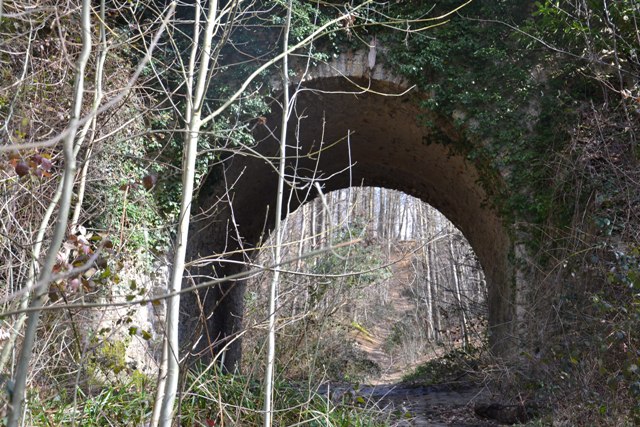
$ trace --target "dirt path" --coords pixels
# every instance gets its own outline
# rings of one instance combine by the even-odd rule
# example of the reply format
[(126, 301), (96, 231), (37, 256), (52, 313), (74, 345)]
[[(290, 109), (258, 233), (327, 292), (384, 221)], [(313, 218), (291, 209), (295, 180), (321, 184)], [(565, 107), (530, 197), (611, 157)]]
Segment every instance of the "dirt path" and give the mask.
[(387, 305), (394, 308), (387, 311), (388, 317), (381, 321), (377, 322), (365, 333), (354, 329), (352, 332), (359, 349), (366, 353), (369, 360), (376, 363), (381, 369), (380, 375), (368, 381), (373, 385), (399, 383), (404, 375), (413, 371), (416, 367), (429, 361), (444, 356), (445, 350), (441, 347), (433, 346), (427, 343), (416, 343), (417, 346), (402, 354), (391, 355), (385, 348), (385, 344), (393, 332), (393, 326), (414, 316), (415, 304), (412, 300), (408, 291), (416, 279), (412, 263), (412, 253), (416, 248), (417, 243), (409, 241), (397, 243), (390, 252), (389, 259), (391, 263), (391, 277), (384, 286), (387, 286)]
[[(394, 357), (385, 350), (385, 344), (392, 332), (392, 326), (408, 316), (413, 316), (414, 305), (407, 295), (408, 284), (414, 279), (410, 259), (408, 256), (392, 266), (392, 278), (388, 288), (389, 303), (394, 307), (394, 314), (385, 322), (381, 322), (366, 332), (354, 331), (354, 337), (359, 348), (366, 353), (368, 358), (379, 366), (381, 370), (380, 375), (369, 380), (370, 385), (362, 386), (356, 390), (350, 385), (333, 385), (332, 396), (342, 398), (364, 399), (368, 404), (376, 406), (388, 414), (389, 426), (436, 426), (483, 427), (500, 425), (495, 422), (478, 417), (473, 409), (478, 405), (489, 401), (490, 397), (485, 389), (471, 384), (454, 388), (442, 386), (414, 386), (401, 382), (402, 377), (427, 361), (443, 356), (445, 352), (443, 348), (415, 349), (419, 357)], [(398, 259), (412, 248), (402, 248), (391, 253), (391, 258)]]
[(394, 357), (385, 350), (385, 344), (392, 333), (392, 326), (403, 319), (413, 315), (414, 304), (407, 295), (406, 291), (415, 278), (411, 262), (411, 257), (407, 255), (414, 249), (415, 243), (409, 242), (405, 245), (398, 245), (394, 248), (389, 256), (390, 260), (399, 261), (391, 265), (391, 279), (386, 285), (388, 289), (388, 304), (394, 308), (390, 317), (384, 322), (380, 322), (371, 328), (369, 335), (354, 330), (354, 337), (360, 350), (364, 351), (370, 360), (376, 363), (381, 369), (381, 375), (373, 380), (372, 384), (386, 384), (399, 382), (404, 374), (411, 371), (417, 366), (427, 361), (442, 355), (442, 351), (415, 351), (421, 355), (417, 357)]

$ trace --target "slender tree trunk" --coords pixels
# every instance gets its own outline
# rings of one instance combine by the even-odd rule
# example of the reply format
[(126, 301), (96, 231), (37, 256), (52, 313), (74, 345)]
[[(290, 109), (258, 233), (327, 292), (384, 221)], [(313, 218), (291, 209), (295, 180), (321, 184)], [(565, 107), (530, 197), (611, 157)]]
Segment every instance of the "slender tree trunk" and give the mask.
[(377, 223), (378, 236), (382, 242), (385, 237), (384, 231), (385, 231), (384, 223), (385, 219), (385, 201), (383, 197), (382, 190), (381, 188), (378, 188), (376, 196), (378, 202)]
[(454, 235), (450, 235), (449, 240), (449, 259), (451, 271), (455, 288), (455, 295), (460, 315), (460, 319), (463, 338), (463, 347), (465, 350), (468, 346), (468, 337), (467, 326), (466, 311), (462, 299), (460, 280), (459, 267), (454, 254), (453, 239)]
[(318, 222), (316, 204), (316, 200), (313, 200), (310, 205), (311, 215), (311, 224), (310, 222), (311, 230), (311, 246), (313, 250), (317, 249), (318, 245), (318, 240), (317, 235), (318, 231), (317, 228)]
[(23, 410), (27, 376), (29, 369), (41, 311), (47, 297), (48, 285), (51, 279), (58, 252), (65, 237), (71, 204), (76, 167), (74, 152), (74, 142), (79, 125), (84, 92), (84, 75), (91, 51), (91, 27), (90, 22), (91, 4), (89, 0), (83, 0), (81, 16), (82, 42), (82, 50), (78, 59), (75, 80), (73, 108), (69, 125), (69, 131), (63, 142), (64, 170), (58, 216), (50, 246), (30, 306), (34, 310), (29, 314), (22, 347), (16, 372), (13, 395), (7, 421), (7, 427), (17, 427)]
[[(320, 198), (320, 206), (319, 204), (321, 223), (320, 231), (321, 245), (321, 249), (327, 246), (331, 240), (330, 232), (331, 233), (330, 227), (331, 225), (331, 212), (324, 204)], [(330, 204), (331, 196), (330, 192), (327, 196), (327, 204)]]
[[(277, 305), (277, 290), (279, 282), (283, 231), (281, 217), (282, 216), (285, 180), (285, 174), (288, 120), (290, 107), (289, 92), (289, 78), (288, 55), (283, 55), (283, 109), (280, 142), (278, 189), (275, 210), (276, 219), (275, 226), (276, 239), (274, 251), (274, 263), (276, 267), (273, 273), (270, 289), (269, 308), (269, 318), (267, 362), (264, 384), (265, 389), (264, 414), (264, 427), (271, 427), (273, 423), (273, 381), (275, 362), (276, 313)], [(292, 0), (289, 0), (284, 31), (283, 52), (288, 52), (289, 33), (291, 18)]]
[(180, 297), (179, 293), (185, 268), (186, 251), (190, 221), (190, 215), (193, 197), (197, 152), (197, 144), (202, 123), (201, 118), (211, 60), (212, 42), (214, 30), (217, 26), (218, 0), (211, 0), (209, 4), (209, 11), (205, 28), (200, 62), (198, 66), (197, 80), (193, 81), (196, 71), (196, 58), (199, 45), (200, 27), (200, 3), (196, 2), (196, 19), (194, 25), (194, 37), (189, 66), (187, 87), (189, 92), (186, 116), (187, 124), (182, 176), (182, 198), (176, 240), (172, 275), (169, 284), (168, 292), (173, 294), (167, 301), (166, 336), (166, 379), (160, 414), (160, 425), (164, 427), (170, 427), (172, 423), (174, 402), (176, 398), (179, 374), (179, 340), (178, 333)]
[(367, 200), (369, 213), (368, 218), (369, 223), (370, 221), (369, 230), (372, 239), (377, 237), (376, 234), (377, 227), (376, 229), (375, 214), (375, 196), (373, 187), (369, 187), (367, 193)]
[(443, 302), (438, 300), (439, 289), (439, 285), (437, 271), (437, 267), (433, 245), (430, 243), (426, 246), (429, 269), (429, 287), (431, 291), (430, 297), (432, 304), (432, 323), (435, 328), (435, 332), (434, 336), (437, 341), (439, 339), (442, 328), (442, 322), (440, 313), (437, 307)]
[(87, 178), (89, 166), (91, 162), (92, 149), (96, 131), (97, 117), (95, 114), (99, 107), (103, 97), (103, 93), (102, 86), (103, 82), (104, 66), (106, 60), (108, 47), (107, 42), (105, 26), (106, 15), (105, 10), (105, 0), (101, 0), (100, 5), (100, 18), (99, 22), (100, 44), (100, 49), (96, 65), (94, 101), (92, 108), (93, 118), (87, 122), (80, 132), (74, 151), (74, 156), (77, 157), (82, 146), (89, 129), (91, 129), (91, 137), (90, 144), (86, 152), (84, 163), (81, 170), (77, 193), (77, 198), (70, 222), (72, 235), (76, 232), (79, 224), (79, 220), (82, 209), (86, 187)]
[(308, 204), (304, 204), (301, 209), (300, 228), (300, 232), (298, 238), (299, 239), (298, 246), (296, 266), (296, 271), (300, 271), (302, 264), (301, 266), (302, 261), (301, 259), (304, 249), (306, 238), (307, 218)]
[(431, 271), (431, 266), (428, 257), (427, 252), (423, 250), (424, 264), (426, 268), (424, 284), (426, 285), (426, 293), (425, 291), (427, 308), (428, 328), (428, 334), (429, 339), (434, 339), (436, 335), (435, 333), (434, 320), (434, 309), (433, 296), (431, 278), (430, 279)]
[(396, 240), (400, 241), (403, 240), (403, 229), (405, 225), (406, 218), (407, 212), (407, 206), (406, 199), (403, 203), (403, 193), (397, 192), (398, 197), (397, 198), (396, 209), (392, 216), (392, 217), (397, 218), (399, 213), (399, 220), (397, 225), (397, 229)]
[[(428, 329), (428, 339), (436, 339), (434, 315), (434, 305), (433, 300), (431, 262), (429, 255), (429, 244), (425, 244), (422, 249), (422, 253), (423, 257), (422, 262), (425, 267), (423, 282), (426, 289), (425, 292), (427, 309)], [(427, 228), (425, 223), (429, 218), (425, 219), (421, 203), (419, 206), (419, 211), (420, 229), (424, 230), (424, 234), (428, 239)]]

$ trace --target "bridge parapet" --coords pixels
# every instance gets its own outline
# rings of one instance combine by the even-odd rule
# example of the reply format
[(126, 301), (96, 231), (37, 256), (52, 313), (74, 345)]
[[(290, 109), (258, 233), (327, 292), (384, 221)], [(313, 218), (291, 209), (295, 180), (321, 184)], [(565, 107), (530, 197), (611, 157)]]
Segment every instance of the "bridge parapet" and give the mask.
[[(362, 49), (354, 51), (351, 50), (340, 54), (328, 61), (320, 62), (312, 59), (308, 68), (306, 57), (292, 57), (290, 66), (293, 71), (291, 78), (291, 84), (308, 83), (323, 79), (340, 77), (345, 79), (368, 80), (382, 82), (397, 89), (407, 90), (411, 85), (408, 80), (403, 77), (393, 73), (380, 59), (380, 54), (376, 55), (373, 67), (369, 66), (370, 51)], [(276, 91), (282, 91), (282, 79), (278, 76), (274, 76), (270, 82), (272, 88)], [(384, 53), (384, 49), (377, 48), (380, 52)]]

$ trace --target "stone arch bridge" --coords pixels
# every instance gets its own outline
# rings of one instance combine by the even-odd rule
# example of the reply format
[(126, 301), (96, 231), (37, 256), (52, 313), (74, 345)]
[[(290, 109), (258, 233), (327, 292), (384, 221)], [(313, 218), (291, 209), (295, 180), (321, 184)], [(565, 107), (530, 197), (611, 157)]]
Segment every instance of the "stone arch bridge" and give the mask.
[[(480, 260), (488, 284), (489, 332), (491, 348), (499, 354), (509, 353), (518, 324), (516, 317), (516, 271), (509, 260), (514, 246), (509, 236), (508, 226), (487, 201), (487, 195), (480, 183), (480, 171), (462, 155), (451, 150), (452, 143), (460, 139), (451, 119), (434, 118), (436, 130), (422, 126), (420, 117), (429, 113), (420, 109), (418, 101), (428, 95), (411, 91), (408, 84), (378, 64), (371, 71), (367, 66), (366, 52), (345, 53), (331, 63), (318, 66), (292, 84), (299, 89), (289, 127), (289, 141), (299, 141), (297, 155), (292, 155), (287, 168), (290, 173), (295, 168), (299, 183), (317, 177), (326, 192), (355, 185), (378, 186), (402, 191), (434, 206), (453, 222), (465, 235)], [(242, 259), (241, 248), (251, 248), (273, 227), (277, 182), (276, 170), (270, 162), (278, 157), (281, 111), (268, 116), (266, 126), (256, 126), (256, 155), (230, 157), (218, 172), (214, 184), (206, 186), (201, 192), (191, 233), (190, 250), (192, 259), (227, 252), (236, 254), (217, 265), (216, 274), (220, 276), (240, 272)], [(186, 339), (195, 331), (201, 336), (199, 348), (225, 348), (225, 366), (230, 369), (241, 358), (240, 340), (232, 341), (241, 328), (244, 287), (242, 281), (229, 281), (200, 295), (200, 302), (194, 296), (183, 298), (182, 336)], [(210, 316), (200, 329), (193, 327), (201, 304)], [(293, 209), (305, 201), (305, 189), (292, 196)], [(197, 273), (211, 276), (211, 267)]]

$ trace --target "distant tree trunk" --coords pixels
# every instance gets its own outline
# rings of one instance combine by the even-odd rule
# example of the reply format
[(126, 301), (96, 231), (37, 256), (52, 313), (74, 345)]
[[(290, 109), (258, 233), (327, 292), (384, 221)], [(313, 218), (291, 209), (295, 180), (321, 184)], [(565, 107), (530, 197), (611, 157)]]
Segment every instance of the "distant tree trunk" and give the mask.
[(424, 281), (426, 289), (425, 291), (427, 308), (427, 315), (428, 323), (427, 336), (430, 340), (436, 338), (434, 316), (432, 289), (432, 285), (430, 277), (431, 275), (431, 266), (429, 262), (427, 253), (423, 249), (424, 264), (426, 268), (425, 276)]
[(367, 197), (368, 211), (369, 211), (368, 216), (368, 221), (370, 222), (369, 229), (371, 234), (371, 238), (375, 238), (377, 229), (376, 227), (375, 214), (375, 195), (374, 191), (375, 191), (374, 187), (368, 187)]
[(329, 210), (331, 220), (330, 221), (331, 224), (339, 225), (341, 223), (340, 219), (341, 219), (340, 203), (341, 195), (341, 190), (336, 192), (331, 192), (325, 195), (329, 207), (328, 212)]
[(403, 230), (407, 223), (408, 207), (408, 201), (401, 192), (397, 192), (397, 210), (395, 211), (395, 215), (399, 214), (399, 221), (397, 227), (397, 241), (402, 241), (404, 236), (406, 241), (406, 230), (403, 234)]
[(394, 226), (395, 222), (394, 217), (395, 214), (394, 211), (396, 207), (394, 204), (394, 197), (393, 193), (386, 189), (383, 189), (382, 191), (385, 201), (385, 213), (383, 217), (384, 219), (384, 230), (385, 240), (387, 251), (387, 258), (389, 258), (391, 254), (391, 243), (394, 236)]
[(313, 200), (310, 204), (311, 216), (311, 224), (310, 222), (311, 230), (311, 246), (314, 250), (318, 248), (318, 229), (317, 224), (318, 226), (317, 210), (316, 206), (317, 204), (317, 200)]
[(307, 219), (307, 215), (308, 205), (306, 204), (301, 207), (300, 211), (301, 215), (300, 222), (300, 228), (298, 238), (299, 239), (298, 246), (296, 265), (296, 271), (299, 271), (301, 268), (302, 259), (301, 259), (304, 249), (306, 238)]
[(454, 247), (453, 243), (454, 237), (452, 234), (449, 239), (449, 259), (455, 290), (455, 295), (460, 315), (460, 319), (463, 338), (463, 348), (468, 348), (468, 334), (467, 327), (466, 310), (463, 303), (460, 282), (459, 266), (454, 255)]
[[(423, 272), (424, 277), (420, 281), (423, 285), (426, 304), (427, 334), (427, 339), (436, 339), (434, 315), (431, 276), (431, 262), (429, 258), (429, 243), (423, 245), (421, 250), (422, 256), (421, 263), (424, 267)], [(427, 227), (423, 206), (420, 202), (417, 207), (416, 223), (418, 224), (422, 235), (428, 238)]]
[(386, 232), (386, 198), (383, 193), (383, 189), (378, 189), (378, 193), (377, 197), (379, 202), (378, 219), (378, 234), (382, 242), (386, 237), (385, 230)]
[(365, 229), (367, 224), (368, 218), (367, 214), (368, 212), (368, 205), (366, 202), (366, 195), (362, 187), (358, 187), (352, 194), (353, 199), (352, 202), (355, 207), (355, 212), (357, 213), (355, 217), (359, 224)]
[[(329, 241), (329, 237), (328, 233), (330, 232), (329, 228), (331, 223), (331, 211), (325, 207), (321, 200), (319, 200), (319, 212), (321, 221), (320, 222), (320, 236), (321, 242), (319, 246), (323, 248), (326, 247)], [(331, 195), (329, 192), (327, 199), (327, 205), (330, 205)]]
[(440, 311), (437, 310), (438, 304), (443, 302), (438, 300), (439, 286), (438, 277), (436, 268), (435, 255), (433, 245), (430, 243), (426, 245), (429, 270), (429, 278), (428, 282), (430, 291), (431, 291), (430, 296), (432, 308), (432, 324), (434, 325), (435, 331), (434, 338), (438, 341), (442, 328), (442, 323)]

